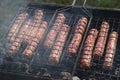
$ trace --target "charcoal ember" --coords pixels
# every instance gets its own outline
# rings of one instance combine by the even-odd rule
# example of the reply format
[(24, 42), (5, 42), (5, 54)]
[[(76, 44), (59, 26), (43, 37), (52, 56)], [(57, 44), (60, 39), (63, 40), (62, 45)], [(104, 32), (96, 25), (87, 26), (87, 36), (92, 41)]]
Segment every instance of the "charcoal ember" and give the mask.
[(74, 77), (73, 75), (72, 80), (81, 80), (79, 77), (75, 76)]
[(71, 80), (72, 79), (72, 75), (68, 72), (61, 72), (61, 77), (62, 75), (63, 80)]

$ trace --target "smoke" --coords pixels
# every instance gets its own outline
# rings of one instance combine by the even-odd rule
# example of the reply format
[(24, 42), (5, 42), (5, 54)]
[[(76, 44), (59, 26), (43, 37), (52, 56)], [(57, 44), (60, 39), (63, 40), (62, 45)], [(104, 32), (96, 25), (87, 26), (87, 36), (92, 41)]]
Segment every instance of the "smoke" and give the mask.
[[(25, 6), (23, 5), (27, 5), (28, 1), (26, 0), (0, 0), (0, 62), (3, 57), (5, 53), (6, 55), (7, 51), (7, 50), (9, 46), (9, 44), (6, 44), (6, 39), (7, 33), (11, 26), (12, 26), (11, 23), (12, 22), (20, 7)], [(0, 63), (1, 65), (1, 61)]]
[(7, 32), (8, 28), (10, 25), (10, 24), (12, 21), (19, 8), (22, 7), (22, 6), (27, 4), (29, 2), (26, 0), (0, 0), (0, 39), (1, 37), (1, 36), (5, 34)]

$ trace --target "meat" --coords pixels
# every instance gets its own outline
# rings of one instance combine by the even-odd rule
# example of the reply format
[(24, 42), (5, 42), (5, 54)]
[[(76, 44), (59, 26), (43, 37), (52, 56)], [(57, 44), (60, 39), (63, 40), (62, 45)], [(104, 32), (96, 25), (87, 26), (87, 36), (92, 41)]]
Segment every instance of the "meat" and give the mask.
[(117, 41), (118, 37), (118, 33), (114, 31), (114, 32), (111, 33), (109, 37), (107, 45), (105, 58), (103, 66), (105, 69), (111, 69), (112, 67), (113, 62), (116, 50)]
[(31, 56), (35, 50), (38, 45), (38, 44), (41, 40), (42, 39), (45, 32), (47, 28), (47, 22), (46, 21), (42, 21), (41, 25), (36, 34), (31, 40), (29, 44), (23, 53), (24, 56), (27, 57), (31, 57)]
[(28, 30), (26, 30), (25, 38), (25, 42), (27, 42), (29, 44), (31, 42), (31, 38), (32, 38), (37, 34), (38, 28), (39, 28), (42, 21), (43, 16), (43, 12), (40, 10), (36, 10), (35, 13), (35, 15), (31, 25)]
[(18, 51), (23, 41), (25, 33), (29, 27), (30, 23), (31, 25), (31, 20), (27, 20), (22, 27), (19, 33), (16, 37), (16, 38), (10, 47), (8, 52), (10, 56), (11, 55), (12, 55)]
[(60, 55), (61, 56), (64, 45), (67, 39), (68, 33), (69, 35), (70, 27), (68, 25), (64, 24), (63, 25), (63, 26), (60, 31), (58, 35), (55, 43), (53, 47), (53, 49), (49, 57), (49, 62), (53, 63), (54, 64), (58, 64), (60, 59)]
[(95, 48), (93, 52), (94, 57), (96, 58), (100, 58), (103, 54), (106, 42), (106, 41), (108, 34), (109, 28), (109, 24), (106, 22), (102, 22), (102, 23), (99, 35), (98, 36), (97, 42), (95, 46)]
[(14, 41), (17, 34), (20, 28), (27, 17), (29, 15), (25, 12), (20, 14), (19, 14), (14, 23), (9, 31), (7, 39), (9, 40), (7, 41), (13, 42)]
[(43, 12), (41, 10), (37, 10), (36, 9), (35, 14), (33, 21), (33, 25), (31, 26), (35, 27), (39, 27), (42, 21), (43, 16)]
[(24, 52), (25, 55), (28, 55), (27, 53), (29, 53), (29, 56), (30, 54), (31, 56), (37, 46), (43, 35), (47, 27), (47, 22), (43, 21), (42, 23), (43, 13), (41, 10), (37, 10), (36, 9), (35, 14), (33, 21), (29, 20), (31, 19), (25, 21), (25, 22), (21, 28), (20, 29), (18, 33), (18, 35), (16, 35), (16, 37), (9, 49), (8, 53), (10, 54), (8, 55), (11, 55), (15, 53), (19, 50), (20, 47), (23, 42), (27, 43), (28, 46), (27, 47)]
[(46, 38), (45, 43), (44, 41), (44, 46), (48, 48), (51, 48), (53, 46), (54, 42), (55, 39), (58, 33), (61, 28), (63, 23), (64, 23), (65, 19), (65, 16), (63, 14), (59, 13), (55, 21), (55, 22), (52, 27)]
[(86, 39), (85, 43), (84, 44), (82, 56), (80, 63), (80, 67), (82, 68), (86, 68), (86, 69), (90, 68), (92, 56), (92, 51), (97, 37), (98, 33), (97, 29), (90, 29), (90, 30)]
[(68, 54), (72, 55), (76, 55), (77, 51), (82, 39), (82, 37), (84, 33), (87, 23), (88, 19), (87, 21), (87, 18), (83, 17), (84, 18), (80, 18), (75, 28), (75, 31), (72, 39), (69, 44), (67, 49), (68, 53)]

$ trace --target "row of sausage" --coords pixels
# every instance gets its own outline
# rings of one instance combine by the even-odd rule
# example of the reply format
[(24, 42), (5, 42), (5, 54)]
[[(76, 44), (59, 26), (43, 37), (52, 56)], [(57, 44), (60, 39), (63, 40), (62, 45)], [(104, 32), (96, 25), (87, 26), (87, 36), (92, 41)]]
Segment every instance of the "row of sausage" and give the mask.
[[(108, 41), (107, 43), (107, 39), (109, 28), (109, 23), (105, 22), (102, 22), (101, 27), (98, 35), (98, 30), (94, 28), (90, 29), (90, 31), (89, 31), (83, 47), (83, 50), (81, 59), (80, 63), (80, 67), (88, 69), (89, 67), (90, 69), (91, 64), (92, 56), (94, 56), (94, 58), (99, 59), (103, 56), (103, 53), (105, 53), (105, 58), (103, 65), (103, 68), (106, 69), (111, 69), (113, 65), (113, 62), (116, 51), (117, 40), (118, 38), (118, 33), (114, 31), (110, 33), (108, 40)], [(107, 44), (106, 49), (105, 47), (106, 43)], [(105, 49), (105, 52), (104, 51)]]
[[(42, 20), (44, 15), (42, 11), (40, 10), (36, 10), (34, 16), (33, 20), (26, 17), (30, 16), (26, 12), (20, 13), (14, 22), (14, 23), (9, 31), (8, 35), (7, 40), (12, 43), (8, 51), (8, 53), (10, 56), (16, 54), (22, 44), (23, 43), (27, 43), (27, 47), (26, 48), (23, 52), (23, 55), (28, 57), (32, 56), (32, 55), (37, 47), (42, 38), (43, 38), (47, 28), (48, 28), (48, 24), (47, 22)], [(57, 17), (56, 17), (55, 21), (52, 26), (46, 37), (45, 42), (44, 40), (43, 46), (46, 48), (53, 48), (49, 57), (49, 61), (52, 63), (59, 63), (60, 57), (62, 53), (62, 51), (68, 36), (70, 31), (70, 26), (66, 24), (64, 24), (66, 18), (63, 13), (58, 13)], [(70, 56), (71, 54), (74, 55), (76, 54), (79, 46), (82, 39), (82, 36), (85, 30), (87, 23), (87, 18), (83, 17), (79, 19), (77, 25), (76, 25), (73, 37), (69, 44), (67, 51), (67, 52)]]
[[(27, 46), (23, 53), (23, 55), (28, 57), (32, 56), (39, 43), (42, 39), (43, 38), (48, 27), (48, 23), (45, 21), (43, 21), (43, 17), (44, 15), (42, 11), (40, 10), (36, 10), (35, 13), (33, 20), (26, 18), (29, 16), (26, 12), (19, 14), (10, 30), (9, 29), (8, 38), (7, 36), (8, 41), (12, 43), (8, 51), (8, 53), (10, 56), (16, 53), (19, 49), (22, 43), (27, 43)], [(52, 26), (48, 33), (44, 42), (43, 45), (46, 48), (52, 48), (52, 50), (50, 53), (49, 58), (49, 62), (56, 64), (58, 64), (63, 51), (64, 46), (67, 40), (70, 30), (70, 26), (66, 24), (65, 23), (66, 18), (63, 13), (58, 13), (57, 17), (56, 17), (55, 21)], [(80, 62), (80, 66), (82, 67), (89, 68), (91, 63), (92, 56), (93, 54), (95, 58), (101, 58), (104, 52), (105, 47), (109, 29), (109, 23), (105, 22), (102, 22), (99, 34), (97, 29), (91, 29), (88, 33), (88, 35), (84, 44), (83, 49), (82, 58)], [(85, 17), (83, 17), (79, 19), (74, 29), (74, 32), (72, 37), (71, 38), (69, 43), (68, 44), (66, 52), (67, 55), (77, 55), (77, 52), (79, 47), (88, 22), (88, 19)], [(105, 68), (110, 68), (110, 66), (112, 66), (113, 61), (116, 47), (117, 39), (118, 35), (117, 32), (112, 32), (109, 36), (108, 44), (106, 50), (106, 55), (104, 65)]]
[[(28, 19), (29, 16), (28, 13), (24, 12), (19, 14), (15, 21), (14, 22), (10, 30), (9, 31), (7, 38), (7, 39), (11, 44), (10, 48), (9, 46), (8, 55), (11, 56), (17, 54), (17, 53), (19, 50), (22, 44), (26, 43), (27, 45), (27, 46), (23, 52), (22, 54), (26, 57), (31, 57), (35, 51), (35, 50), (37, 47), (39, 43), (43, 38), (45, 35), (45, 33), (48, 27), (48, 23), (45, 21), (43, 21), (44, 14), (43, 13), (41, 10), (36, 10), (34, 16), (34, 18), (32, 19)], [(50, 56), (49, 60), (53, 63), (58, 63), (65, 43), (70, 30), (70, 27), (66, 24), (64, 24), (65, 18), (65, 16), (63, 14), (59, 13), (56, 18), (54, 23), (52, 27), (47, 35), (46, 39), (44, 43), (44, 47), (48, 48), (52, 48), (53, 46), (53, 49)], [(56, 43), (55, 41), (56, 39)]]
[(29, 16), (28, 13), (24, 12), (19, 14), (10, 30), (9, 29), (8, 38), (7, 36), (8, 41), (12, 43), (9, 49), (8, 53), (10, 56), (15, 54), (20, 48), (21, 44), (26, 43), (27, 45), (26, 49), (23, 52), (24, 56), (29, 57), (31, 56), (37, 47), (39, 42), (40, 42), (43, 37), (43, 35), (44, 35), (47, 28), (48, 24), (47, 22), (42, 20), (43, 16), (43, 12), (40, 10), (36, 10), (35, 15), (33, 20), (29, 19), (26, 18)]

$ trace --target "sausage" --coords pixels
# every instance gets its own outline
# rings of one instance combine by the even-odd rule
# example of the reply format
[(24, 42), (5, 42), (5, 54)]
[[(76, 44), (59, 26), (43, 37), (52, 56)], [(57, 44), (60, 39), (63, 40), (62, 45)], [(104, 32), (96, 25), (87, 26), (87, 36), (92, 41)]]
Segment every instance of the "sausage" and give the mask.
[(63, 23), (64, 23), (65, 19), (65, 16), (63, 14), (59, 13), (55, 21), (55, 22), (52, 27), (46, 38), (46, 39), (43, 45), (48, 48), (51, 48), (53, 46), (54, 42), (55, 39), (58, 33), (61, 28)]
[(25, 42), (27, 42), (29, 44), (31, 42), (31, 38), (32, 38), (37, 34), (38, 28), (39, 28), (42, 21), (43, 16), (43, 12), (40, 10), (36, 10), (35, 13), (34, 20), (33, 18), (32, 24), (26, 32), (25, 37)]
[(11, 45), (8, 52), (9, 55), (12, 55), (18, 51), (23, 41), (25, 33), (29, 27), (30, 23), (31, 25), (31, 20), (27, 20), (22, 27), (18, 35), (17, 37), (16, 35), (16, 38), (12, 44)]
[(8, 52), (10, 54), (12, 54), (18, 51), (20, 47), (23, 42), (27, 42), (28, 45), (31, 43), (35, 45), (38, 45), (36, 43), (32, 42), (32, 40), (36, 35), (41, 23), (43, 16), (43, 12), (41, 10), (37, 10), (36, 9), (35, 14), (33, 21), (29, 20), (25, 22), (23, 26), (21, 28), (18, 34), (17, 36), (16, 34), (16, 39), (15, 40), (12, 44)]
[(33, 29), (32, 25), (31, 27), (32, 23), (32, 21), (30, 26), (26, 31), (24, 35), (24, 42), (28, 44), (29, 44), (31, 40), (30, 39), (31, 32)]
[(67, 50), (68, 54), (73, 55), (75, 55), (77, 52), (79, 46), (81, 42), (83, 33), (84, 33), (87, 23), (88, 19), (87, 21), (87, 18), (83, 17), (84, 18), (80, 18), (75, 28), (75, 31), (73, 36), (68, 46)]
[(36, 19), (41, 20), (42, 20), (43, 16), (43, 11), (41, 10), (36, 10), (35, 13), (34, 19), (38, 20)]
[(20, 14), (19, 14), (14, 23), (9, 31), (7, 39), (8, 41), (13, 42), (14, 41), (17, 34), (20, 28), (27, 17), (28, 15), (29, 14), (25, 12)]
[(49, 57), (49, 62), (54, 64), (58, 64), (60, 59), (60, 55), (61, 56), (64, 45), (67, 39), (68, 34), (70, 30), (70, 27), (68, 25), (64, 24), (63, 25), (63, 26), (60, 31), (58, 35), (54, 46), (53, 45), (53, 49)]
[(106, 42), (106, 41), (108, 34), (109, 28), (109, 24), (106, 22), (102, 22), (100, 32), (98, 36), (97, 42), (94, 49), (93, 54), (95, 58), (100, 58), (103, 54)]
[(29, 44), (25, 50), (24, 49), (23, 55), (26, 57), (31, 57), (31, 56), (35, 50), (38, 45), (38, 44), (41, 40), (42, 39), (45, 32), (47, 28), (47, 24), (48, 25), (46, 21), (42, 21), (41, 26), (39, 27), (37, 32), (35, 36), (33, 36), (35, 37), (31, 39), (31, 43), (29, 43)]
[(95, 42), (97, 37), (98, 33), (97, 29), (90, 29), (90, 30), (87, 37), (83, 47), (83, 51), (80, 63), (80, 67), (82, 68), (86, 68), (86, 69), (90, 68), (91, 61), (92, 57), (92, 52), (94, 45)]
[(33, 25), (31, 26), (35, 27), (39, 27), (42, 21), (43, 16), (43, 12), (41, 10), (37, 10), (36, 9), (35, 14), (33, 21)]
[(117, 42), (118, 37), (118, 33), (114, 31), (114, 32), (111, 33), (109, 37), (107, 45), (105, 58), (103, 66), (104, 69), (111, 69), (112, 67), (115, 54), (116, 50)]

